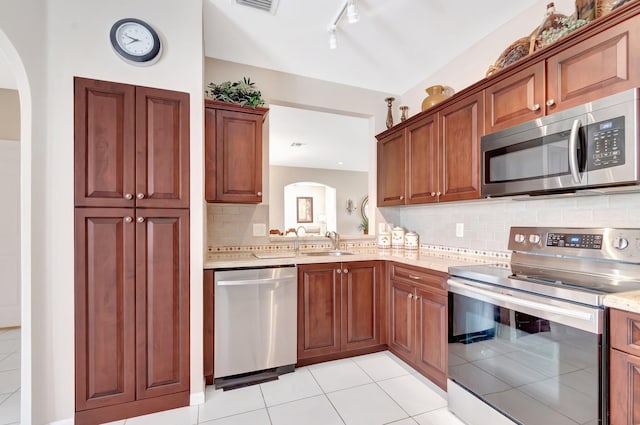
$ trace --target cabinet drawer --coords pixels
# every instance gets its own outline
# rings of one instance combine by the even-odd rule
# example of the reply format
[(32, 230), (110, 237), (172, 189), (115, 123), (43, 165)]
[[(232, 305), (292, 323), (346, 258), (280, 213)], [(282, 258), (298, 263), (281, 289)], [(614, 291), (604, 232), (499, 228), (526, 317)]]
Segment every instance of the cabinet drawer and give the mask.
[(446, 283), (447, 274), (420, 268), (403, 265), (395, 263), (391, 265), (391, 274), (390, 278), (396, 280), (417, 285), (422, 285), (428, 288), (447, 290)]
[(640, 356), (640, 314), (611, 309), (610, 312), (610, 325), (611, 347), (636, 356)]

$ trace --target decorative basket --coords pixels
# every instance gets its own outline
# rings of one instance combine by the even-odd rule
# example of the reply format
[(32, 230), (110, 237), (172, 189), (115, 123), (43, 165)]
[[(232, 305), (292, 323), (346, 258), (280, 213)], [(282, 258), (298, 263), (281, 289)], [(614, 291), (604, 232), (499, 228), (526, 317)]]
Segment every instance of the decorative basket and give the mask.
[(611, 12), (618, 1), (616, 0), (596, 0), (596, 10), (595, 17), (598, 18), (606, 15)]
[(487, 77), (528, 55), (530, 51), (531, 38), (529, 37), (523, 37), (515, 41), (505, 49), (496, 61), (495, 64), (489, 67), (486, 73)]

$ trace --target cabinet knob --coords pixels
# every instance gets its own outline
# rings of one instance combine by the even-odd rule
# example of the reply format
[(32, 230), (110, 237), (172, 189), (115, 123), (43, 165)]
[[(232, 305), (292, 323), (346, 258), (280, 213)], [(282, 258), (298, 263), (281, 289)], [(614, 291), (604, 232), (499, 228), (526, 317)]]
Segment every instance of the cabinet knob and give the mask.
[(549, 106), (553, 106), (555, 104), (555, 100), (553, 99), (549, 99), (546, 101), (546, 105)]
[(137, 220), (138, 223), (143, 223), (145, 220), (145, 218), (143, 217), (138, 217)]
[(532, 105), (529, 109), (532, 111), (538, 111), (540, 110), (540, 106), (539, 104), (536, 104)]
[(341, 274), (342, 272), (342, 270), (341, 269), (337, 269), (336, 272), (337, 274)]
[(124, 196), (124, 197), (126, 200), (130, 200), (133, 199), (133, 195), (130, 193), (126, 193)]
[(343, 271), (346, 275), (348, 273), (348, 269), (345, 268)]
[(131, 223), (133, 220), (133, 218), (129, 216), (128, 216), (124, 218), (125, 222), (127, 223)]
[(415, 296), (415, 300), (418, 301), (422, 298), (419, 296)]
[(442, 195), (443, 194), (439, 191), (438, 190), (437, 195), (438, 197)]
[(400, 196), (399, 198), (400, 200), (404, 200), (404, 196)]
[(432, 192), (429, 194), (433, 197), (437, 196), (436, 195), (436, 192)]
[(137, 195), (137, 199), (143, 199), (145, 196), (145, 194), (143, 193), (138, 193)]
[(257, 192), (257, 196), (262, 196), (262, 192)]
[(410, 293), (408, 293), (408, 299), (412, 299), (413, 297), (414, 296)]

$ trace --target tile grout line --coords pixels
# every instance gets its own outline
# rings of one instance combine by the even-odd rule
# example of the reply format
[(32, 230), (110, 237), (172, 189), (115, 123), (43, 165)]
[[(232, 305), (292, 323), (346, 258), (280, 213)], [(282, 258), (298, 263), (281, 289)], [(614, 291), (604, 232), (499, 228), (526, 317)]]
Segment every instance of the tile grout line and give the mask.
[[(270, 424), (273, 425), (273, 421), (272, 421), (269, 409), (269, 406), (267, 406), (266, 400), (264, 396), (263, 387), (262, 389), (262, 384), (258, 384), (262, 399), (263, 400), (264, 408), (267, 414), (268, 419)], [(295, 366), (294, 368), (294, 373), (295, 371)], [(280, 379), (278, 376), (278, 380)]]
[(313, 373), (312, 372), (310, 367), (308, 370), (313, 379), (321, 390), (322, 391), (322, 395), (325, 397), (332, 407), (342, 422), (342, 423), (346, 425), (346, 422), (336, 407), (328, 396), (328, 394), (320, 384)]

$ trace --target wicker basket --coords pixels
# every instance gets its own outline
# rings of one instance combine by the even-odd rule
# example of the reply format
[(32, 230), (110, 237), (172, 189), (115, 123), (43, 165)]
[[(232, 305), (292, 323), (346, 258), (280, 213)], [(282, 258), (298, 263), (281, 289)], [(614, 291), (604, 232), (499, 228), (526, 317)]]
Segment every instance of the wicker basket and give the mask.
[(529, 54), (530, 48), (531, 38), (529, 37), (523, 37), (515, 41), (505, 49), (496, 61), (495, 64), (489, 67), (486, 73), (487, 77), (500, 70), (506, 67)]
[(611, 12), (614, 6), (617, 2), (617, 0), (596, 0), (596, 10), (595, 17), (598, 18), (606, 15)]

